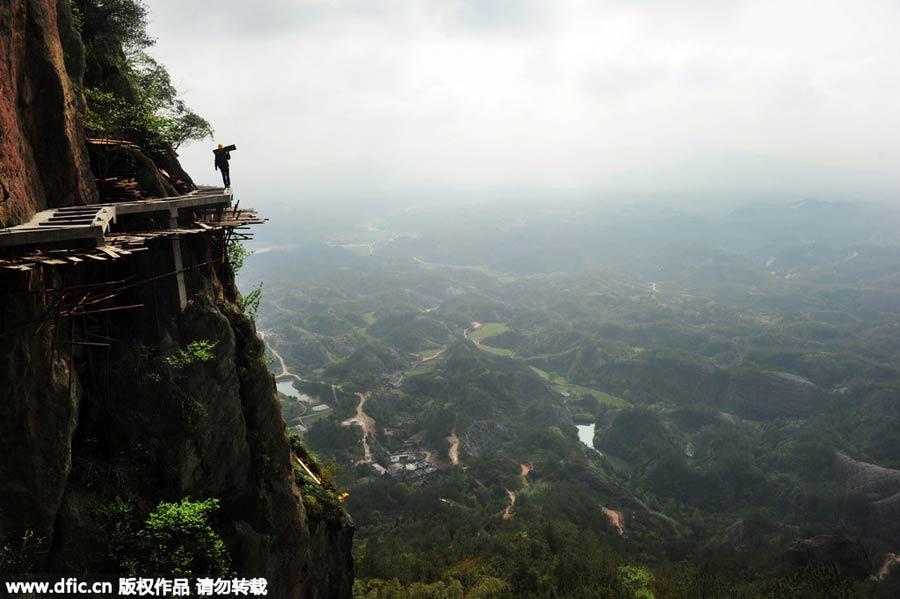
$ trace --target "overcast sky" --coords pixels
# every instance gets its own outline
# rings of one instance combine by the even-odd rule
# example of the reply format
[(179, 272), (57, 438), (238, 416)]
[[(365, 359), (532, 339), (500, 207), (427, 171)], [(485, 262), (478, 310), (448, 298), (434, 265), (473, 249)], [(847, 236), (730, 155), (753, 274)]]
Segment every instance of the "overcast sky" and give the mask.
[[(644, 190), (700, 187), (791, 191), (798, 194), (859, 186), (895, 191), (900, 154), (900, 4), (895, 0), (446, 0), (217, 0), (211, 2), (149, 0), (152, 32), (159, 42), (150, 52), (167, 65), (189, 105), (212, 122), (219, 142), (239, 145), (232, 162), (235, 188), (298, 189), (301, 193), (398, 194), (475, 190)], [(183, 161), (199, 182), (215, 182), (210, 141), (183, 149)]]

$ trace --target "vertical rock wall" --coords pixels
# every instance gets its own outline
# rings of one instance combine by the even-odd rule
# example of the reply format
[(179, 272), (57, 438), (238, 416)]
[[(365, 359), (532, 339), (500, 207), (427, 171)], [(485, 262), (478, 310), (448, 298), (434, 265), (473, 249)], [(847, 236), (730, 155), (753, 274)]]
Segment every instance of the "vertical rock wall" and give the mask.
[[(149, 250), (115, 262), (40, 268), (28, 273), (0, 271), (0, 456), (0, 545), (14, 544), (28, 533), (44, 542), (25, 558), (33, 572), (105, 573), (122, 571), (109, 540), (103, 509), (121, 499), (134, 506), (135, 519), (141, 523), (160, 501), (217, 498), (221, 503), (213, 523), (225, 541), (234, 571), (245, 577), (265, 577), (269, 582), (270, 596), (294, 599), (349, 598), (352, 586), (352, 527), (345, 521), (310, 521), (294, 480), (291, 451), (272, 376), (264, 360), (264, 347), (251, 320), (238, 308), (230, 269), (217, 259), (218, 243), (213, 235), (195, 235), (181, 242), (190, 303), (183, 312), (178, 307), (176, 281), (171, 272), (171, 244), (167, 241), (152, 243)], [(136, 307), (84, 318), (59, 315), (56, 294), (47, 290), (92, 285), (107, 280), (150, 281), (133, 287), (115, 299), (114, 305)], [(195, 363), (174, 365), (170, 358), (195, 341), (207, 342), (211, 356)]]
[(84, 60), (79, 37), (73, 25), (69, 0), (4, 0), (0, 5), (0, 226), (10, 226), (26, 221), (37, 211), (50, 207), (83, 204), (96, 201), (96, 189), (89, 169), (82, 123), (84, 103), (79, 87)]
[(33, 272), (0, 275), (0, 438), (0, 545), (17, 542), (29, 531), (36, 533), (38, 539), (52, 534), (72, 463), (71, 443), (78, 423), (80, 389), (71, 369), (64, 339), (68, 338), (67, 328), (54, 326), (52, 312), (45, 301), (43, 291), (59, 283), (58, 278)]

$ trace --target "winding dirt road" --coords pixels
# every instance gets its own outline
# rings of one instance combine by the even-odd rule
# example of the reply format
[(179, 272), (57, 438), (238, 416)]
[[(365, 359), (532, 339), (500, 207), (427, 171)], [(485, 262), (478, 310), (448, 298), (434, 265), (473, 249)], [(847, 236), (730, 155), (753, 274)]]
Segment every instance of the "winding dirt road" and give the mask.
[(505, 489), (509, 500), (509, 505), (505, 509), (502, 516), (503, 520), (507, 520), (511, 519), (513, 515), (512, 513), (516, 500), (517, 496), (515, 492)]
[(275, 356), (279, 363), (281, 368), (281, 372), (275, 375), (275, 379), (290, 377), (302, 382), (309, 382), (299, 376), (289, 371), (283, 358), (273, 346), (265, 340), (266, 333), (262, 331), (258, 332), (258, 334), (263, 341), (267, 349)]
[[(355, 424), (361, 427), (363, 432), (362, 437), (362, 441), (364, 452), (364, 458), (356, 463), (372, 463), (373, 460), (372, 453), (368, 440), (370, 435), (374, 436), (375, 432), (375, 420), (365, 413), (364, 406), (367, 398), (367, 394), (361, 393), (355, 393), (359, 400), (355, 416), (342, 422), (342, 424), (346, 426)], [(331, 386), (336, 399), (336, 394), (335, 385)]]
[(452, 465), (459, 465), (459, 439), (456, 432), (456, 423), (455, 421), (450, 436), (446, 437), (450, 444), (448, 455)]
[(889, 553), (885, 556), (885, 560), (883, 564), (876, 575), (872, 576), (873, 579), (878, 580), (882, 580), (890, 574), (893, 567), (900, 565), (900, 556), (893, 553)]
[[(502, 515), (503, 520), (510, 520), (513, 516), (513, 509), (515, 505), (517, 497), (517, 493), (508, 489), (505, 489), (509, 502)], [(520, 466), (520, 475), (522, 482), (524, 488), (529, 486), (527, 475), (532, 471), (532, 465), (523, 463)]]
[[(357, 463), (373, 463), (373, 458), (371, 448), (368, 442), (369, 435), (374, 436), (376, 422), (363, 410), (368, 394), (356, 393), (360, 400), (358, 404), (355, 417), (342, 421), (343, 426), (357, 424), (363, 429), (362, 440), (364, 452), (364, 459)], [(299, 376), (289, 371), (283, 358), (270, 344), (266, 343), (266, 346), (278, 360), (281, 367), (281, 373), (275, 375), (276, 379), (291, 377), (301, 382), (309, 382)], [(340, 388), (339, 386), (331, 384), (333, 399), (336, 405), (337, 399), (337, 392)], [(259, 332), (260, 338), (265, 342), (265, 332)]]

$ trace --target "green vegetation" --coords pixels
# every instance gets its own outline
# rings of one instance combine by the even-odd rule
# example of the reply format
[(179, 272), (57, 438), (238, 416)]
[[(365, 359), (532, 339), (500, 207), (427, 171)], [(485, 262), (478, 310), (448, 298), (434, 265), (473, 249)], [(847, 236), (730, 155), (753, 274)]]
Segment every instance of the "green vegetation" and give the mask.
[(232, 269), (232, 271), (236, 274), (243, 269), (246, 259), (254, 253), (250, 250), (248, 250), (244, 244), (237, 240), (231, 239), (226, 248), (226, 254), (228, 262)]
[(208, 499), (197, 503), (184, 498), (180, 503), (160, 503), (150, 515), (137, 535), (137, 552), (133, 572), (152, 572), (175, 576), (218, 575), (228, 575), (229, 561), (222, 539), (209, 523), (209, 518), (219, 507), (218, 499)]
[[(802, 265), (762, 267), (772, 256), (787, 263), (793, 252), (782, 241), (741, 247), (742, 226), (715, 227), (721, 247), (663, 245), (679, 227), (633, 224), (623, 215), (613, 228), (600, 218), (546, 220), (505, 233), (509, 215), (501, 212), (490, 225), (468, 217), (459, 227), (405, 216), (398, 230), (419, 230), (419, 237), (395, 240), (364, 261), (331, 247), (306, 247), (288, 255), (267, 254), (253, 265), (255, 276), (266, 276), (267, 294), (260, 306), (259, 320), (285, 337), (283, 354), (291, 369), (314, 380), (369, 394), (364, 410), (376, 423), (369, 441), (376, 463), (389, 468), (392, 454), (427, 451), (440, 470), (425, 482), (382, 474), (362, 460), (359, 428), (340, 424), (355, 411), (352, 395), (335, 403), (335, 414), (320, 417), (305, 435), (309, 446), (343, 466), (336, 478), (352, 493), (346, 504), (356, 523), (357, 597), (639, 597), (646, 599), (833, 597), (889, 598), (897, 595), (899, 573), (881, 582), (866, 579), (900, 540), (886, 492), (848, 485), (848, 471), (864, 476), (870, 467), (900, 468), (896, 315), (899, 250), (880, 248), (805, 248)], [(580, 443), (574, 423), (593, 426), (595, 451)], [(822, 554), (796, 552), (806, 541), (822, 544)], [(457, 436), (459, 465), (450, 465), (451, 433)], [(858, 461), (837, 464), (836, 450)], [(523, 248), (522, 238), (535, 239), (535, 247)]]
[(249, 317), (255, 320), (257, 315), (262, 295), (262, 290), (263, 284), (259, 283), (256, 287), (246, 294), (242, 295), (237, 302), (241, 310)]
[(557, 374), (551, 374), (534, 366), (530, 366), (531, 370), (550, 383), (550, 388), (555, 391), (567, 397), (572, 397), (576, 399), (580, 397), (587, 396), (594, 398), (598, 401), (601, 406), (609, 408), (619, 408), (628, 407), (630, 404), (625, 400), (597, 390), (588, 388), (581, 385), (576, 385), (568, 383), (565, 378)]
[(514, 357), (516, 353), (511, 350), (489, 346), (482, 343), (478, 345), (479, 348), (492, 354), (501, 356), (510, 357)]
[(186, 347), (163, 359), (164, 363), (178, 370), (182, 369), (193, 364), (207, 362), (215, 358), (215, 354), (214, 350), (217, 344), (206, 340), (196, 340), (188, 343)]
[(219, 501), (213, 498), (201, 501), (192, 501), (186, 497), (177, 503), (160, 502), (140, 526), (137, 522), (134, 505), (118, 496), (112, 501), (97, 508), (96, 514), (106, 529), (110, 560), (117, 566), (132, 575), (150, 572), (164, 576), (226, 576), (230, 574), (230, 561), (224, 544), (218, 532), (212, 527), (210, 520), (219, 506)]
[(468, 338), (472, 341), (477, 343), (486, 338), (489, 337), (501, 334), (509, 330), (509, 327), (501, 323), (485, 323), (469, 332)]
[(27, 530), (22, 533), (19, 541), (15, 544), (9, 543), (0, 547), (0, 570), (4, 575), (11, 576), (27, 574), (32, 570), (36, 558), (42, 551), (44, 544), (44, 538), (35, 536), (33, 530)]
[(72, 0), (73, 10), (86, 50), (85, 95), (88, 105), (86, 127), (92, 136), (133, 141), (150, 151), (163, 151), (167, 148), (176, 149), (187, 140), (200, 140), (212, 136), (212, 128), (207, 121), (188, 108), (178, 96), (167, 70), (144, 51), (155, 42), (147, 33), (147, 6), (139, 0)]
[(627, 401), (603, 392), (592, 389), (579, 385), (573, 385), (565, 384), (563, 385), (553, 385), (554, 390), (563, 390), (571, 395), (578, 396), (588, 395), (598, 400), (602, 406), (610, 408), (622, 408), (630, 405)]
[(343, 509), (344, 493), (337, 488), (335, 480), (340, 468), (334, 458), (324, 466), (317, 456), (308, 450), (303, 441), (296, 436), (291, 436), (291, 442), (292, 450), (295, 456), (300, 459), (318, 480), (314, 479), (300, 463), (294, 463), (294, 473), (295, 479), (301, 491), (302, 498), (308, 517), (315, 519), (323, 519), (335, 522), (344, 522), (347, 517)]

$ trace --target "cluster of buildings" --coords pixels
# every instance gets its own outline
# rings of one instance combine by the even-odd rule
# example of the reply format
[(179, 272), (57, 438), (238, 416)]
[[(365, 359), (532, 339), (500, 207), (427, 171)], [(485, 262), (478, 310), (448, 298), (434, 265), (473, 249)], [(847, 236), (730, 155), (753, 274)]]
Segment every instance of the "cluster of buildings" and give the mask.
[(428, 462), (424, 453), (416, 452), (406, 452), (390, 455), (390, 464), (386, 467), (379, 464), (373, 464), (373, 468), (381, 475), (411, 483), (424, 483), (434, 479), (438, 472), (438, 468)]

